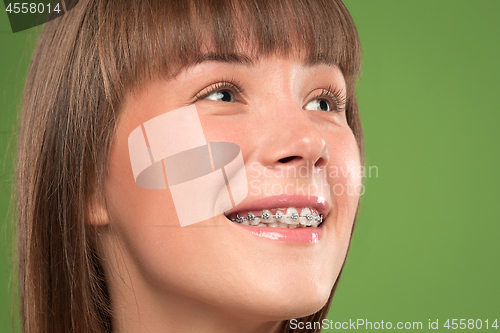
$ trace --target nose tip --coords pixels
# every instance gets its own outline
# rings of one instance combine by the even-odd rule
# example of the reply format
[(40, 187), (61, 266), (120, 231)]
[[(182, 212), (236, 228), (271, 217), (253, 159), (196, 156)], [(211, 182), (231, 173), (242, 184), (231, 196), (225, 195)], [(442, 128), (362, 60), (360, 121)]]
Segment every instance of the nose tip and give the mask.
[(309, 150), (308, 152), (306, 149), (300, 149), (302, 154), (298, 155), (292, 155), (288, 156), (278, 159), (278, 164), (285, 165), (302, 165), (309, 164), (313, 167), (322, 168), (326, 166), (329, 160), (327, 148), (324, 141), (320, 150), (319, 148), (319, 153), (315, 152), (313, 147), (309, 146), (314, 144), (316, 143), (309, 143), (305, 142), (304, 146), (308, 146)]
[(262, 162), (267, 166), (273, 167), (277, 166), (288, 167), (298, 167), (305, 166), (309, 168), (324, 168), (328, 163), (329, 159), (327, 143), (323, 135), (310, 121), (306, 115), (305, 119), (298, 119), (288, 122), (287, 130), (279, 133), (279, 135), (274, 137), (271, 144), (266, 145), (266, 149), (263, 151)]

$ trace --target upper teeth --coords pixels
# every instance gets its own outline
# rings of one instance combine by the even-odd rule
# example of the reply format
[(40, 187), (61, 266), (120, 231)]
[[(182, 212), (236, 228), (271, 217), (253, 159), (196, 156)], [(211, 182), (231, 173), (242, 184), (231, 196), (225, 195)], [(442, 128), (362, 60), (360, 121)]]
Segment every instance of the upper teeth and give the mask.
[(311, 209), (307, 208), (303, 208), (300, 214), (298, 213), (297, 209), (293, 207), (287, 208), (285, 213), (278, 209), (274, 215), (267, 209), (262, 210), (260, 214), (252, 212), (248, 212), (246, 217), (237, 214), (235, 218), (231, 218), (231, 221), (242, 224), (257, 226), (279, 227), (292, 228), (297, 228), (310, 226), (315, 227), (319, 226), (322, 222), (323, 217), (315, 212), (311, 213)]

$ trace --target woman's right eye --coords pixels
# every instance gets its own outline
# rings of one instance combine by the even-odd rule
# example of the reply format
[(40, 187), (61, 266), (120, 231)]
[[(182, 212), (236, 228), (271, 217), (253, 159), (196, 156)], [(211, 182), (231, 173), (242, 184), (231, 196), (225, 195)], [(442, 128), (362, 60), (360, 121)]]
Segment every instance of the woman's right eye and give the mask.
[(214, 101), (229, 102), (234, 103), (235, 101), (235, 97), (232, 91), (231, 91), (227, 89), (223, 89), (212, 93), (206, 96), (204, 99), (212, 100)]
[(228, 81), (221, 81), (214, 84), (204, 89), (195, 96), (195, 101), (204, 100), (210, 100), (220, 102), (224, 102), (233, 103), (237, 102), (238, 98), (243, 91), (238, 83), (233, 80)]

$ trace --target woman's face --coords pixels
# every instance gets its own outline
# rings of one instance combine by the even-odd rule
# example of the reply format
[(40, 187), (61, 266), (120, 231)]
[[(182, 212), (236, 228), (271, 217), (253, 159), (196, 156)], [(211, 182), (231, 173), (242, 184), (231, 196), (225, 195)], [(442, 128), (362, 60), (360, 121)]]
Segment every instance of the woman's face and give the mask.
[[(127, 98), (122, 109), (110, 155), (106, 189), (111, 232), (103, 236), (105, 264), (109, 276), (112, 299), (117, 307), (139, 307), (151, 312), (179, 314), (196, 311), (207, 315), (217, 313), (244, 319), (275, 320), (303, 316), (319, 310), (326, 302), (345, 258), (361, 187), (359, 151), (353, 134), (347, 123), (344, 108), (346, 84), (340, 69), (333, 65), (307, 65), (297, 56), (256, 58), (235, 56), (230, 62), (213, 57), (185, 69), (172, 79), (154, 81)], [(136, 186), (129, 156), (128, 137), (135, 128), (155, 117), (191, 104), (195, 104), (206, 140), (232, 142), (240, 147), (244, 161), (249, 195), (240, 204), (224, 214), (184, 227), (180, 227), (170, 190), (151, 190)], [(267, 208), (272, 219), (260, 221), (266, 226), (251, 226), (256, 223), (245, 218), (242, 225), (228, 219), (252, 213), (259, 217)], [(306, 226), (308, 213), (323, 214), (323, 222), (319, 227)], [(271, 223), (278, 210), (285, 214), (280, 223)], [(300, 218), (291, 218), (295, 208)]]

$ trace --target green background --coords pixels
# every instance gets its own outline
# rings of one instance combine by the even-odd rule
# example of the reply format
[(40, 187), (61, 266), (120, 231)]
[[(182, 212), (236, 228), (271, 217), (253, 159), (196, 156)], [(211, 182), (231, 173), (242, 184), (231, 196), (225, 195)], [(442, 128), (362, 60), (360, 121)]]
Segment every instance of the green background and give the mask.
[[(427, 329), (428, 321), (439, 319), (440, 330), (447, 319), (500, 319), (500, 178), (496, 170), (500, 165), (500, 98), (500, 1), (417, 0), (345, 0), (357, 25), (364, 50), (363, 74), (358, 86), (358, 95), (365, 135), (368, 166), (378, 167), (366, 181), (366, 189), (349, 256), (329, 316), (334, 322), (364, 319), (373, 322), (421, 321)], [(12, 300), (10, 234), (8, 223), (10, 184), (13, 171), (13, 144), (16, 138), (16, 110), (20, 103), (24, 77), (36, 36), (33, 30), (12, 34), (6, 13), (2, 11), (0, 19), (0, 216), (2, 220), (0, 252), (0, 332), (10, 332)]]

